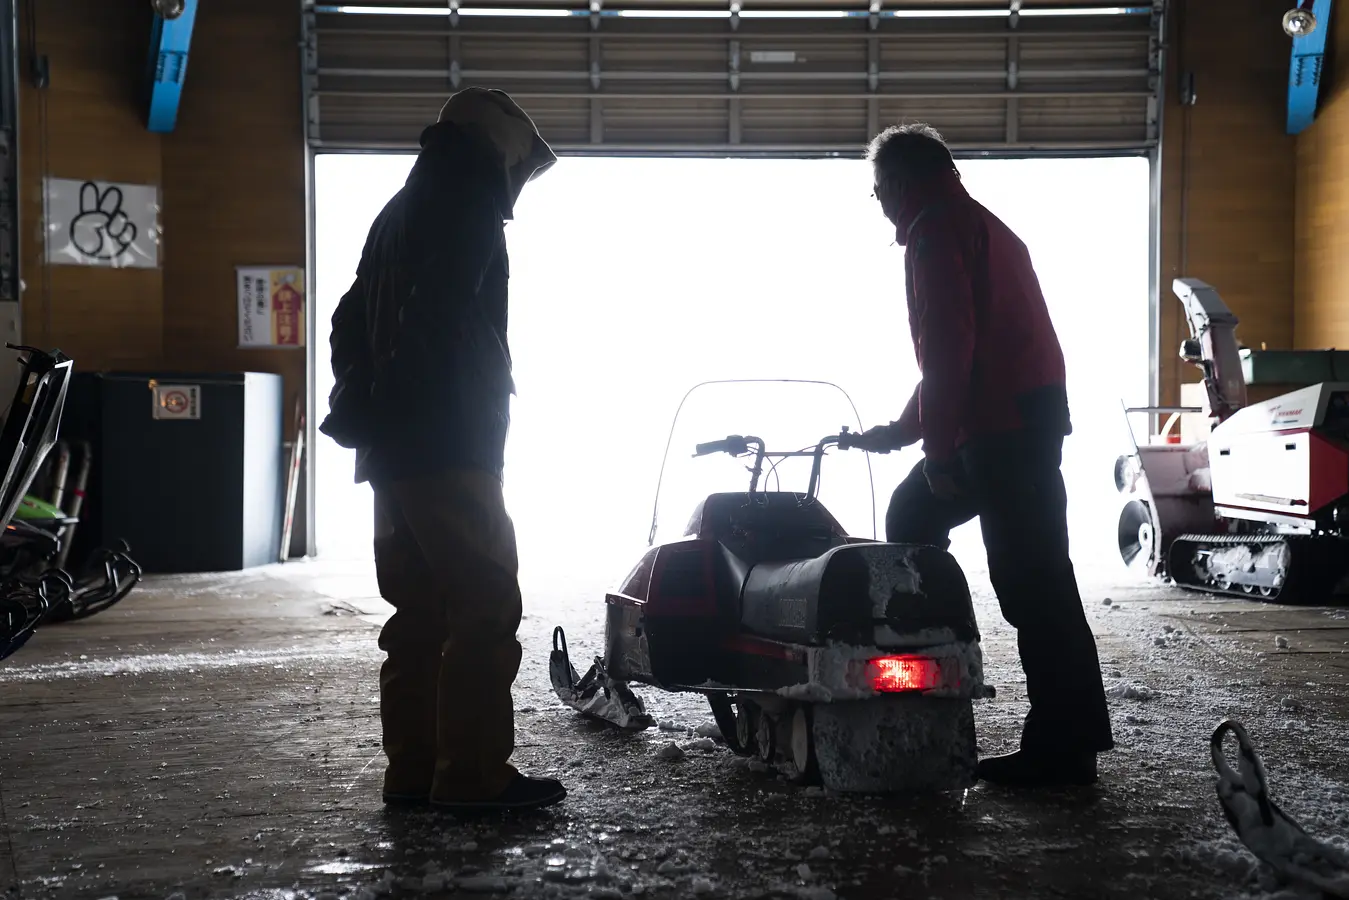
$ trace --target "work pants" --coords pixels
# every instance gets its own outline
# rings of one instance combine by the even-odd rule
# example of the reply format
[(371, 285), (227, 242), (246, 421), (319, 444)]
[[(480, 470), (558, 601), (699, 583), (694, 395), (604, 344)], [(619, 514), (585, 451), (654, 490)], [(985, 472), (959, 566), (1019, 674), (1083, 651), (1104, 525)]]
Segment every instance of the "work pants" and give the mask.
[(522, 659), (516, 634), (522, 615), (514, 525), (506, 510), (500, 481), (491, 472), (456, 468), (430, 476), (375, 485), (375, 562), (381, 594), (396, 610), (381, 632), (378, 646), (388, 654), (380, 673), (382, 735), (387, 759), (385, 794), (426, 795), (435, 800), (466, 801), (496, 798), (517, 773), (508, 761), (514, 751), (514, 716), (511, 688)]
[(886, 535), (889, 542), (930, 545), (949, 550), (951, 530), (978, 516), (988, 560), (990, 579), (1006, 621), (1015, 628), (1030, 704), (1021, 739), (1022, 750), (1057, 753), (1102, 752), (1113, 748), (1113, 739), (1095, 640), (1086, 619), (1069, 551), (1066, 489), (1060, 469), (1063, 439), (1019, 433), (973, 441), (960, 450), (957, 478), (966, 494), (954, 500), (939, 500), (930, 489), (920, 462), (893, 493), (886, 516)]

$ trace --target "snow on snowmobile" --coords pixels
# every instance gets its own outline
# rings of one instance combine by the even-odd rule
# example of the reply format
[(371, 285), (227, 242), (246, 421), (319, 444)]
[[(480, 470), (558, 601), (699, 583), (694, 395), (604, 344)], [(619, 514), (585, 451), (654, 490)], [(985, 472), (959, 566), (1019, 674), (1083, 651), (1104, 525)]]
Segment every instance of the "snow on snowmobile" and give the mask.
[[(740, 756), (754, 756), (793, 779), (843, 791), (868, 792), (954, 788), (971, 785), (977, 756), (972, 699), (994, 695), (984, 684), (980, 640), (966, 578), (953, 556), (933, 547), (900, 545), (851, 536), (818, 498), (823, 460), (829, 448), (848, 449), (855, 435), (846, 428), (799, 451), (774, 451), (758, 436), (736, 435), (696, 445), (695, 458), (721, 454), (750, 462), (748, 490), (706, 494), (678, 539), (656, 544), (655, 515), (647, 550), (617, 588), (607, 594), (604, 653), (582, 678), (571, 665), (562, 628), (555, 629), (550, 671), (554, 689), (566, 706), (632, 731), (655, 724), (631, 685), (705, 694), (724, 741)], [(805, 491), (781, 490), (781, 466), (792, 459), (810, 460)], [(778, 489), (767, 491), (766, 461)]]
[[(1172, 287), (1184, 306), (1191, 337), (1182, 343), (1180, 357), (1202, 369), (1207, 407), (1138, 407), (1124, 412), (1171, 415), (1158, 443), (1139, 444), (1115, 462), (1115, 484), (1127, 498), (1118, 521), (1118, 547), (1125, 565), (1190, 590), (1291, 602), (1321, 602), (1342, 591), (1349, 568), (1349, 382), (1320, 382), (1249, 406), (1242, 354), (1234, 333), (1239, 322), (1212, 286), (1196, 279), (1176, 279)], [(1169, 431), (1181, 414), (1206, 413), (1211, 425), (1207, 440), (1177, 443)]]

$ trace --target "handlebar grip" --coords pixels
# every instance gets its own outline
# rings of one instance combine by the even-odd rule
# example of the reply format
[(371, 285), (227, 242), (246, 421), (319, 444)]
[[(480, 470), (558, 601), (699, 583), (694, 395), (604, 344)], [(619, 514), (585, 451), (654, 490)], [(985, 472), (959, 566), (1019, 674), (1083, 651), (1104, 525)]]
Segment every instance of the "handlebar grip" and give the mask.
[(698, 444), (695, 449), (695, 456), (701, 456), (713, 453), (724, 452), (736, 457), (748, 451), (746, 438), (739, 435), (730, 435), (721, 440)]

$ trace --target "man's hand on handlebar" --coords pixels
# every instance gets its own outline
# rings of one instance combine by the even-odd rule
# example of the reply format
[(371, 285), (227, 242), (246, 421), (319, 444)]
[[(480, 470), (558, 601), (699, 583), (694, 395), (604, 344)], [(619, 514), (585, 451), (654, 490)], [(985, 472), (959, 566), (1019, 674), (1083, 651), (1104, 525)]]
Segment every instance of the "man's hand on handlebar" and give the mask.
[(919, 435), (908, 433), (908, 429), (904, 428), (900, 422), (896, 422), (874, 427), (854, 436), (848, 441), (846, 446), (861, 449), (873, 453), (884, 454), (901, 449), (919, 441)]

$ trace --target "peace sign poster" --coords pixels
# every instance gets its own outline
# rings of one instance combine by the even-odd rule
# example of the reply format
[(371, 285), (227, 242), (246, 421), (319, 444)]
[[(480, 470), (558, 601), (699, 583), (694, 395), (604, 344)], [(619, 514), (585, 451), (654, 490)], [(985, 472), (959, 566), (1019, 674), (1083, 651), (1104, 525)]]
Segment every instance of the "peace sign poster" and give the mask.
[(157, 186), (111, 183), (91, 180), (48, 178), (44, 184), (46, 262), (55, 265), (77, 265), (116, 268), (158, 268), (161, 236), (159, 194)]
[(237, 282), (239, 313), (239, 347), (304, 347), (304, 306), (305, 292), (303, 267), (263, 267), (237, 267)]

